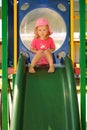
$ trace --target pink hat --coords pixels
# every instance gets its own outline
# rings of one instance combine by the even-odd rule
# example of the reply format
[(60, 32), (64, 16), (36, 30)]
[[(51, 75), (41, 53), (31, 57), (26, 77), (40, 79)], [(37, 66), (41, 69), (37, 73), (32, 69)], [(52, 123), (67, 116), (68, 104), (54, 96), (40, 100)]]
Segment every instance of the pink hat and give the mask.
[(39, 18), (36, 22), (35, 28), (42, 25), (48, 25), (50, 35), (51, 34), (53, 33), (50, 28), (48, 20), (44, 18)]

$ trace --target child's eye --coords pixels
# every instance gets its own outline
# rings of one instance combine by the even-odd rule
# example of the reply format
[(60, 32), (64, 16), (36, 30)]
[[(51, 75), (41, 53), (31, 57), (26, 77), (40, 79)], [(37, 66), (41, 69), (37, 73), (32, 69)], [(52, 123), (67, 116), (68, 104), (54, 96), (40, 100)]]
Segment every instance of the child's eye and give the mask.
[(46, 31), (46, 29), (43, 29), (43, 31)]

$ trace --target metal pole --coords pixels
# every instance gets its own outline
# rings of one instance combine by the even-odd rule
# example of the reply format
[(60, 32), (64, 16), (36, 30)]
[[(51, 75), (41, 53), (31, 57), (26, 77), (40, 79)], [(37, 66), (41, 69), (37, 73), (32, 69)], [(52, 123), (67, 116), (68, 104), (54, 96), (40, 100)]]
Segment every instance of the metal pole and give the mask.
[(86, 0), (86, 4), (87, 4), (87, 0)]
[(17, 65), (17, 0), (14, 0), (14, 73), (16, 73)]
[(85, 0), (80, 0), (80, 76), (81, 74), (80, 81), (80, 85), (81, 89), (80, 87), (81, 91), (81, 116), (82, 130), (86, 130), (86, 58), (85, 49), (86, 45), (85, 38), (85, 30), (86, 32), (85, 27), (85, 23), (86, 19), (85, 14)]
[(8, 68), (7, 70), (8, 66), (7, 68), (8, 64), (7, 66), (8, 52), (8, 48), (7, 50), (8, 42), (8, 38), (7, 34), (8, 30), (7, 27), (8, 29), (7, 23), (8, 25), (7, 16), (7, 11), (8, 7), (7, 0), (2, 0), (2, 130), (8, 130)]
[(70, 0), (70, 33), (71, 47), (71, 55), (72, 63), (74, 63), (74, 0)]

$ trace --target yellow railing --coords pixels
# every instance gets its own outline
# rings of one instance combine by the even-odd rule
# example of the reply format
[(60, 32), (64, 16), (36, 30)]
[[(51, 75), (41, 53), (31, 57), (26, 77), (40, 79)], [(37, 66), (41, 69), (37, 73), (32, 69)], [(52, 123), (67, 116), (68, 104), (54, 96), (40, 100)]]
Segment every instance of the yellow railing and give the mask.
[(74, 10), (74, 1), (72, 0), (70, 2), (70, 27), (71, 31), (70, 35), (71, 45), (71, 55), (72, 63), (74, 63), (74, 12), (73, 14)]

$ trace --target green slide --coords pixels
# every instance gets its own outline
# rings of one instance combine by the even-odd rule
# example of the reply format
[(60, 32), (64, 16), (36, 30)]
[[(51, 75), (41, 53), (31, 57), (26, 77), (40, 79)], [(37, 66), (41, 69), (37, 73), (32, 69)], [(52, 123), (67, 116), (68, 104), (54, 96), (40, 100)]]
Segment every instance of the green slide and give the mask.
[(56, 67), (55, 72), (50, 74), (47, 72), (48, 68), (36, 68), (37, 73), (33, 74), (28, 73), (28, 71), (25, 63), (26, 59), (24, 55), (21, 54), (19, 58), (18, 67), (15, 82), (13, 98), (13, 110), (12, 114), (10, 130), (80, 130), (80, 124), (78, 106), (76, 91), (76, 87), (74, 79), (73, 71), (72, 67), (71, 60), (66, 56), (64, 65), (61, 67)]

